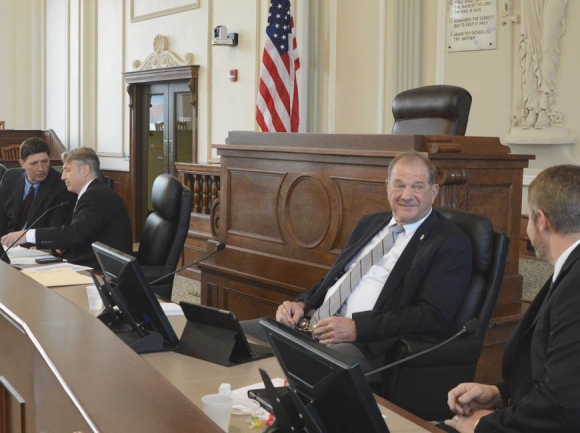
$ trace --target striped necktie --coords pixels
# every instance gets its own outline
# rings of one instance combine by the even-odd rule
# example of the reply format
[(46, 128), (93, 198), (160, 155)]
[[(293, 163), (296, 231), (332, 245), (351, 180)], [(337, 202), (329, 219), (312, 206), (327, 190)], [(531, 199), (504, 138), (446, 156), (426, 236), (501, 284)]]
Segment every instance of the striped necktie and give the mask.
[(312, 327), (320, 320), (335, 315), (339, 310), (358, 282), (370, 269), (373, 265), (384, 257), (392, 248), (397, 238), (398, 234), (404, 231), (403, 226), (396, 224), (389, 227), (387, 235), (368, 253), (361, 258), (347, 273), (340, 285), (335, 291), (314, 313), (310, 321)]

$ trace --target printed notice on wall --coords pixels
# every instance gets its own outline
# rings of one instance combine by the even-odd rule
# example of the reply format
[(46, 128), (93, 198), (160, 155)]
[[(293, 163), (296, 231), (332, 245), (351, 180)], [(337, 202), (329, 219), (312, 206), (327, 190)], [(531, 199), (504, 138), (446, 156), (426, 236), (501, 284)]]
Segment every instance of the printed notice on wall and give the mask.
[(448, 0), (447, 39), (447, 52), (495, 49), (497, 42), (497, 0)]

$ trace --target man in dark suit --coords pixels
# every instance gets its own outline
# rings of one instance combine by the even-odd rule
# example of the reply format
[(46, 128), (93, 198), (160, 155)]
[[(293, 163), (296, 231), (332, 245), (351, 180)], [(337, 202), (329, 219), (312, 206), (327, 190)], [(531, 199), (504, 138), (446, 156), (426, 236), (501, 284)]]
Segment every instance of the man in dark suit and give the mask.
[(564, 165), (547, 168), (535, 178), (528, 188), (528, 235), (538, 257), (554, 265), (554, 273), (537, 295), (518, 326), (506, 344), (502, 366), (503, 382), (493, 385), (470, 383), (461, 384), (449, 392), (448, 401), (450, 408), (457, 415), (446, 423), (461, 432), (538, 432), (563, 433), (580, 432), (580, 166)]
[(97, 155), (91, 148), (80, 147), (63, 154), (63, 172), (62, 177), (69, 191), (76, 193), (78, 197), (70, 224), (58, 227), (44, 228), (28, 231), (25, 237), (21, 237), (24, 232), (20, 231), (11, 233), (2, 237), (2, 245), (10, 245), (14, 242), (20, 243), (29, 242), (34, 244), (41, 249), (58, 249), (63, 250), (61, 256), (74, 263), (99, 268), (98, 263), (92, 249), (91, 244), (98, 241), (129, 254), (132, 252), (132, 234), (130, 221), (126, 207), (120, 196), (98, 179), (100, 163)]
[[(386, 350), (401, 336), (411, 334), (442, 337), (457, 330), (448, 329), (463, 300), (472, 273), (472, 248), (469, 238), (456, 226), (431, 208), (439, 189), (436, 183), (436, 169), (427, 158), (418, 153), (410, 152), (398, 156), (390, 163), (386, 182), (388, 199), (392, 212), (381, 212), (363, 217), (357, 224), (346, 245), (322, 281), (300, 295), (294, 302), (286, 301), (277, 309), (276, 320), (292, 327), (311, 329), (319, 342), (341, 352), (360, 364), (364, 372), (384, 364)], [(393, 246), (383, 247), (368, 270), (359, 271), (360, 279), (353, 279), (359, 261), (388, 238), (399, 231)], [(352, 286), (346, 298), (340, 295), (340, 308), (335, 312), (333, 307), (326, 315), (321, 313), (345, 284)]]
[(36, 228), (58, 226), (64, 224), (69, 217), (77, 195), (68, 191), (58, 172), (50, 167), (50, 148), (44, 140), (33, 136), (22, 143), (19, 151), (21, 168), (10, 169), (5, 172), (0, 185), (0, 236), (27, 227), (38, 218), (47, 210), (64, 202), (70, 202), (70, 207), (55, 208), (49, 212), (35, 224)]

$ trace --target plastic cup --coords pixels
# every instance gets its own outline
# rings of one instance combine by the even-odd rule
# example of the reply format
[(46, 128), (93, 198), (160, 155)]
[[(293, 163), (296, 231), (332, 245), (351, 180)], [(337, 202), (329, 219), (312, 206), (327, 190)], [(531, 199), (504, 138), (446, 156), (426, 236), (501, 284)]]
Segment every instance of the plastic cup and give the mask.
[(202, 397), (203, 409), (205, 414), (213, 421), (224, 431), (228, 431), (230, 421), (232, 405), (232, 399), (230, 396), (219, 394), (210, 394)]
[(90, 311), (91, 310), (102, 310), (103, 306), (103, 303), (99, 293), (95, 285), (88, 285), (90, 286), (86, 286), (88, 301)]

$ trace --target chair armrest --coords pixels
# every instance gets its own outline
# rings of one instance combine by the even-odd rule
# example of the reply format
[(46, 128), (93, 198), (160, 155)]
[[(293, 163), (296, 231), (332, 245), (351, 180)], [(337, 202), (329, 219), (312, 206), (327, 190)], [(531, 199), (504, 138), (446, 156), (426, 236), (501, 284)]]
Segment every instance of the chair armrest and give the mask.
[[(462, 336), (441, 347), (409, 361), (405, 365), (423, 366), (444, 365), (457, 365), (474, 364), (478, 361), (484, 341), (480, 338), (472, 336)], [(420, 337), (411, 336), (403, 338), (396, 344), (390, 352), (389, 358), (389, 362), (393, 362), (413, 355), (434, 347), (439, 343), (428, 341)]]

